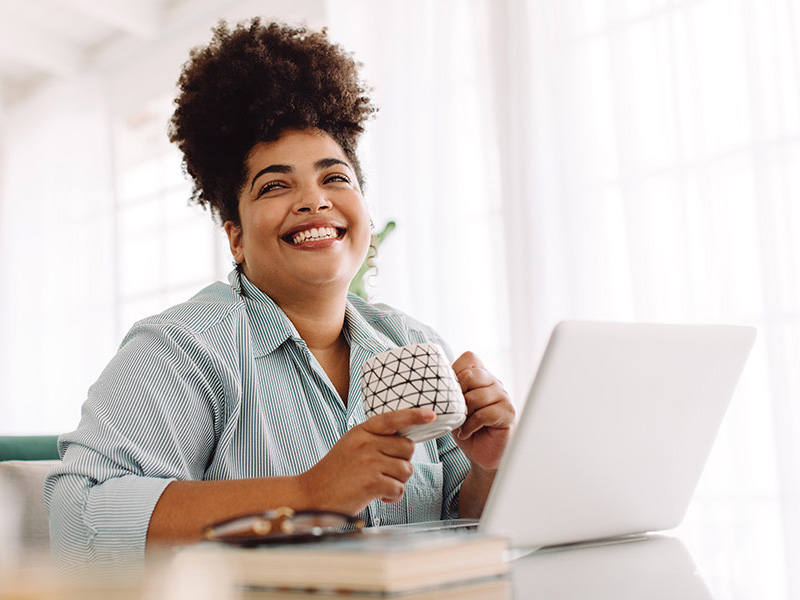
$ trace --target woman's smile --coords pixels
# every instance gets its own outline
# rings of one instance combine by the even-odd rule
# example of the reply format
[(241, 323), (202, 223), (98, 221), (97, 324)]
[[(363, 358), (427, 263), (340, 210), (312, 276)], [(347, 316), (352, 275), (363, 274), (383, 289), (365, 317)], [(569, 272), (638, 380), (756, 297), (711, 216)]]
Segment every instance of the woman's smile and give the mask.
[(342, 240), (346, 232), (346, 228), (336, 222), (315, 220), (310, 222), (305, 223), (293, 228), (288, 232), (280, 236), (284, 242), (301, 249), (323, 249), (333, 246), (336, 241)]

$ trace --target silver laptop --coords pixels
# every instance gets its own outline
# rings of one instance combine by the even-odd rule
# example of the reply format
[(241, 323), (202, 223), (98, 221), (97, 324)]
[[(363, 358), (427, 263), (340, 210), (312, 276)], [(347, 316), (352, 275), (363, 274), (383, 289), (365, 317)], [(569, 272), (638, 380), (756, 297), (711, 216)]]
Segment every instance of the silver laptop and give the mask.
[[(671, 529), (682, 521), (755, 338), (755, 328), (724, 325), (663, 325), (566, 321), (555, 326), (477, 527), (479, 531), (506, 536), (512, 547), (540, 547), (575, 543)], [(423, 524), (414, 524), (419, 529), (431, 528)]]

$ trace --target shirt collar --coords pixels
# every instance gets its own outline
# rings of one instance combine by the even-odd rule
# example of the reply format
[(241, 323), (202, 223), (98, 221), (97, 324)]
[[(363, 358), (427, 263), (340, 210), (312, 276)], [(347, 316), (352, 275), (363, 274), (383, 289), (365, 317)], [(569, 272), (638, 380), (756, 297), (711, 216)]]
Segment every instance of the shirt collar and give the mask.
[(290, 320), (275, 302), (237, 270), (233, 270), (228, 278), (232, 287), (240, 296), (244, 302), (252, 334), (254, 353), (256, 357), (263, 356), (271, 353), (288, 339), (301, 341), (299, 334)]
[(372, 355), (378, 354), (396, 346), (389, 337), (372, 327), (353, 303), (348, 300), (345, 311), (345, 333), (348, 342), (351, 346), (355, 344), (365, 349)]
[[(302, 339), (291, 321), (275, 302), (237, 270), (233, 270), (228, 278), (232, 287), (244, 301), (251, 329), (255, 356), (263, 356), (272, 352), (289, 339), (302, 343)], [(368, 351), (370, 355), (378, 354), (396, 346), (391, 339), (371, 326), (354, 305), (349, 300), (346, 305), (344, 330), (347, 341), (351, 346), (355, 344)]]

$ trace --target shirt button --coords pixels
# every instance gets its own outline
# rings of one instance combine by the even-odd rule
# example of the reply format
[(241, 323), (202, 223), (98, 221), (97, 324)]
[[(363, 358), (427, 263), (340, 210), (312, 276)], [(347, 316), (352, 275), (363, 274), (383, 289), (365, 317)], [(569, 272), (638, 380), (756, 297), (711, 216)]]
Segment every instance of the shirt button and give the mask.
[(381, 521), (380, 517), (375, 517), (373, 521), (374, 526), (380, 526), (381, 522)]

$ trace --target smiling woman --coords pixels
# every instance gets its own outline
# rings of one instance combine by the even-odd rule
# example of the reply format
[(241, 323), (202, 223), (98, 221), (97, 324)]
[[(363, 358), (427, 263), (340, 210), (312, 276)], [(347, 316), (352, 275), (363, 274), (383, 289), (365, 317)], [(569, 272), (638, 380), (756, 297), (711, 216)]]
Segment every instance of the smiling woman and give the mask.
[(371, 525), (479, 515), (510, 434), (515, 412), (503, 387), (474, 354), (467, 352), (452, 363), (468, 404), (469, 417), (457, 433), (416, 444), (396, 432), (435, 419), (433, 412), (414, 408), (365, 419), (360, 384), (352, 379), (367, 359), (394, 347), (425, 341), (447, 345), (432, 329), (389, 307), (369, 304), (347, 290), (367, 254), (371, 231), (356, 148), (365, 120), (374, 112), (351, 56), (320, 33), (255, 20), (232, 29), (221, 23), (208, 47), (193, 51), (181, 77), (170, 137), (183, 152), (185, 169), (194, 181), (194, 200), (211, 208), (227, 235), (236, 265), (227, 284), (213, 283), (186, 302), (134, 324), (113, 360), (90, 390), (77, 430), (60, 438), (61, 463), (50, 472), (45, 489), (54, 553), (75, 566), (132, 559), (140, 564), (147, 546), (198, 540), (208, 524), (286, 506), (294, 510), (326, 510), (356, 516)]

